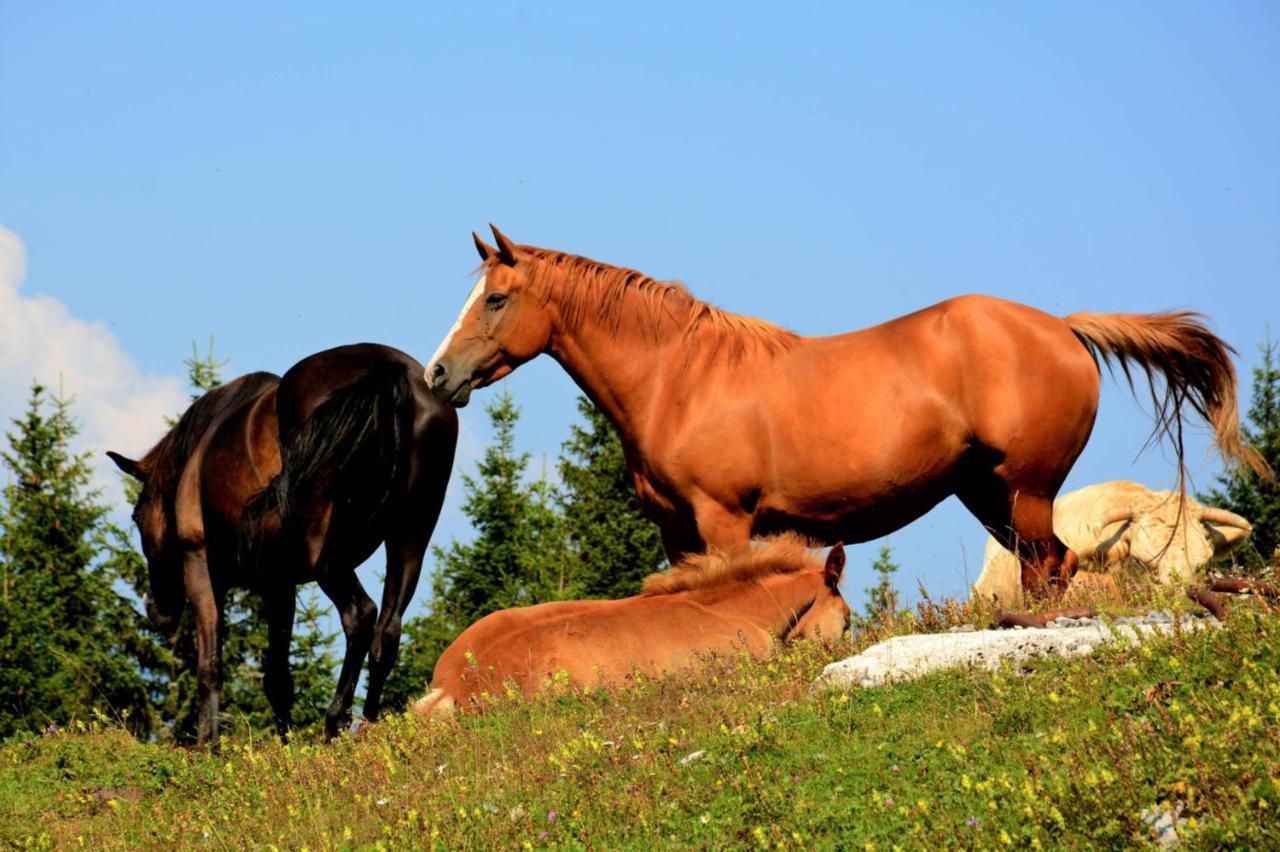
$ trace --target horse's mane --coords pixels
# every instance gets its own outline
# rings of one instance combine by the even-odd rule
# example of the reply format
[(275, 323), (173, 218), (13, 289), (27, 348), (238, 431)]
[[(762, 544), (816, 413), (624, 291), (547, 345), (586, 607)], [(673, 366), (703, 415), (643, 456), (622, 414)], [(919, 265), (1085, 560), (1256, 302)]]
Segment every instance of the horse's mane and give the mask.
[(657, 596), (757, 580), (768, 576), (794, 573), (822, 568), (825, 562), (818, 543), (793, 533), (738, 543), (729, 547), (687, 557), (668, 571), (652, 574), (643, 582), (642, 596)]
[(611, 324), (615, 330), (621, 325), (624, 308), (636, 308), (641, 329), (658, 339), (666, 320), (672, 319), (681, 325), (682, 334), (689, 344), (717, 351), (727, 343), (730, 358), (737, 359), (751, 352), (773, 354), (790, 350), (798, 338), (795, 334), (767, 321), (726, 311), (696, 298), (680, 283), (653, 279), (634, 269), (618, 267), (559, 251), (523, 245), (521, 250), (539, 262), (531, 264), (530, 282), (546, 301), (554, 295), (564, 321), (570, 328), (579, 325), (590, 312), (598, 321)]
[(255, 372), (239, 377), (208, 392), (194, 401), (164, 437), (140, 460), (140, 464), (147, 473), (148, 485), (167, 495), (175, 486), (190, 455), (201, 438), (217, 417), (248, 400), (279, 381), (279, 376), (266, 372)]

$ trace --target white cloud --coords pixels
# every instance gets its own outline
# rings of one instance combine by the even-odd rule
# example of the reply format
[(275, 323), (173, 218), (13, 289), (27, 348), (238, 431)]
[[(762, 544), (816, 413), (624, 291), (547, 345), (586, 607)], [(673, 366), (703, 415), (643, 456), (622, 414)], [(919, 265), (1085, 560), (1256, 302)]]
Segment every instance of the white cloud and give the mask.
[(164, 432), (164, 417), (181, 411), (188, 402), (179, 377), (145, 375), (122, 347), (115, 335), (100, 323), (78, 319), (61, 301), (46, 295), (24, 295), (19, 291), (26, 274), (26, 251), (21, 239), (12, 231), (0, 225), (0, 417), (4, 431), (9, 431), (11, 420), (25, 408), (32, 380), (74, 398), (72, 412), (81, 426), (77, 450), (92, 450), (96, 484), (110, 500), (120, 500), (120, 491), (113, 465), (102, 454), (110, 448), (135, 457), (144, 453)]

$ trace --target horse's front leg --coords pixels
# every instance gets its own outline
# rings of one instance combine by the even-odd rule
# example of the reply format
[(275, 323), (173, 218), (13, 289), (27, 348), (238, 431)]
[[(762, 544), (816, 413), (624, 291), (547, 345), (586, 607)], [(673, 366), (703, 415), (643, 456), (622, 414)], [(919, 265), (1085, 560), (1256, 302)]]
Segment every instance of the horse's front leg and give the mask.
[(214, 587), (209, 574), (206, 550), (200, 548), (188, 551), (184, 557), (184, 579), (187, 595), (192, 605), (195, 625), (196, 663), (196, 676), (198, 687), (198, 706), (197, 745), (216, 745), (219, 733), (218, 721), (220, 690), (220, 644), (221, 596)]
[(711, 498), (704, 497), (693, 501), (693, 507), (698, 537), (701, 541), (700, 551), (710, 548), (724, 548), (751, 538), (752, 515), (737, 507), (730, 508)]
[(268, 637), (264, 663), (263, 685), (266, 696), (273, 709), (278, 736), (284, 739), (291, 725), (291, 711), (295, 700), (294, 681), (290, 665), (289, 653), (296, 608), (296, 590), (290, 583), (264, 592)]
[(696, 553), (701, 552), (703, 545), (698, 535), (673, 520), (665, 523), (660, 528), (660, 537), (669, 564), (674, 566), (687, 556)]

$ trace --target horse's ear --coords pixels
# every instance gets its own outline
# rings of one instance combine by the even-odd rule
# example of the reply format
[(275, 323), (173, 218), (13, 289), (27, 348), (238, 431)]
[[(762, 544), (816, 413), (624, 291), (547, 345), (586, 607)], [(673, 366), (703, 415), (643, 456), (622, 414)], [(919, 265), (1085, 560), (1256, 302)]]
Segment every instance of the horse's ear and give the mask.
[(492, 257), (497, 254), (497, 250), (485, 243), (479, 235), (473, 231), (472, 233), (476, 248), (482, 261), (486, 262)]
[(490, 226), (492, 232), (497, 243), (497, 257), (500, 262), (509, 266), (513, 266), (517, 263), (516, 253), (517, 249), (516, 245), (512, 242), (491, 223)]
[(112, 451), (107, 451), (106, 455), (114, 462), (121, 471), (140, 482), (146, 482), (146, 474), (139, 462)]
[(824, 567), (824, 580), (829, 588), (835, 591), (843, 573), (846, 562), (846, 557), (842, 542), (837, 542), (828, 553)]

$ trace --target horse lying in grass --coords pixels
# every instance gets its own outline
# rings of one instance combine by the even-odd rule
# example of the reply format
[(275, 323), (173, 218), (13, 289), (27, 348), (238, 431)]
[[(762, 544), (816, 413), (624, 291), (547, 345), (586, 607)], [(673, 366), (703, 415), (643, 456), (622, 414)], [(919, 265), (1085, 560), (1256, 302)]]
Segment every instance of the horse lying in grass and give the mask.
[[(159, 629), (175, 630), (187, 599), (193, 607), (198, 691), (197, 743), (217, 739), (224, 596), (230, 587), (249, 587), (262, 596), (268, 631), (262, 684), (282, 736), (289, 728), (295, 691), (288, 661), (298, 584), (315, 580), (338, 609), (347, 642), (336, 694), (326, 714), (326, 734), (332, 738), (349, 722), (354, 692), (366, 655), (371, 656), (364, 716), (377, 719), (382, 687), (397, 657), (402, 617), (418, 581), (425, 550), (439, 513), (452, 466), (457, 430), (456, 414), (429, 394), (418, 362), (401, 351), (370, 343), (322, 351), (297, 363), (282, 377), (256, 372), (219, 386), (194, 402), (168, 434), (138, 461), (108, 452), (120, 468), (143, 484), (132, 516), (140, 532), (149, 572), (148, 616)], [(364, 590), (354, 570), (382, 544), (386, 550), (386, 574), (381, 611)]]
[[(871, 541), (906, 525), (952, 494), (1020, 561), (1021, 585), (1030, 592), (1063, 588), (1074, 573), (1078, 558), (1053, 531), (1053, 500), (1091, 434), (1099, 401), (1100, 361), (1138, 369), (1155, 380), (1157, 432), (1170, 436), (1181, 471), (1184, 416), (1194, 413), (1209, 423), (1225, 460), (1271, 475), (1263, 459), (1241, 439), (1232, 352), (1194, 313), (1077, 313), (1061, 318), (1006, 300), (976, 295), (958, 297), (858, 332), (815, 338), (796, 335), (762, 320), (732, 314), (694, 298), (683, 287), (582, 257), (512, 242), (495, 229), (496, 248), (476, 238), (483, 273), (427, 368), (432, 391), (455, 406), (540, 353), (554, 357), (617, 428), (643, 511), (658, 524), (672, 565), (684, 554), (782, 531), (802, 532), (825, 543)], [(838, 250), (830, 255), (824, 287), (846, 275)]]
[[(1135, 482), (1113, 481), (1090, 485), (1059, 497), (1054, 504), (1055, 533), (1079, 556), (1082, 571), (1071, 584), (1071, 591), (1091, 585), (1096, 592), (1114, 586), (1114, 572), (1127, 564), (1142, 567), (1144, 576), (1159, 584), (1192, 582), (1204, 564), (1228, 554), (1247, 540), (1253, 528), (1247, 519), (1224, 509), (1204, 505), (1175, 491), (1153, 491)], [(991, 537), (987, 542), (982, 573), (973, 586), (973, 597), (1005, 606), (1022, 606), (1024, 602), (1016, 557)]]
[(469, 627), (442, 654), (433, 674), (431, 691), (412, 706), (417, 713), (444, 715), (472, 708), (487, 697), (503, 696), (509, 684), (529, 695), (563, 671), (574, 686), (622, 686), (637, 672), (652, 677), (680, 671), (693, 665), (701, 654), (746, 652), (761, 660), (771, 655), (775, 642), (800, 637), (837, 637), (848, 627), (850, 611), (837, 589), (846, 560), (842, 544), (835, 545), (824, 558), (809, 542), (792, 534), (759, 542), (741, 543), (725, 550), (690, 557), (669, 571), (649, 576), (640, 595), (619, 600), (557, 602), (494, 612)]

